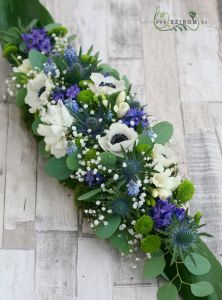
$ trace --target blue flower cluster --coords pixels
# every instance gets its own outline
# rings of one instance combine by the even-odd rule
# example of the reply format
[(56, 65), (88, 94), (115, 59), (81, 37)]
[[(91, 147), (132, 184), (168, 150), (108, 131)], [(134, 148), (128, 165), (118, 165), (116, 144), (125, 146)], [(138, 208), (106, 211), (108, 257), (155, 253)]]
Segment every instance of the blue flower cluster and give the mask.
[(37, 50), (46, 54), (49, 54), (51, 51), (53, 46), (52, 45), (50, 37), (44, 28), (32, 28), (31, 32), (29, 33), (24, 33), (22, 34), (22, 38), (26, 46), (26, 50), (27, 52), (33, 49)]
[(104, 176), (102, 174), (98, 173), (94, 174), (93, 170), (90, 170), (89, 172), (88, 170), (85, 176), (85, 180), (86, 182), (89, 186), (90, 187), (95, 185), (100, 184), (104, 182)]
[(141, 108), (133, 107), (135, 108), (130, 108), (126, 114), (122, 119), (123, 123), (127, 125), (128, 127), (132, 127), (132, 128), (136, 129), (139, 124), (141, 124), (143, 129), (144, 128), (147, 127), (148, 123), (147, 115), (146, 114), (143, 108), (139, 107)]
[(182, 208), (178, 207), (167, 200), (158, 200), (155, 207), (151, 210), (151, 215), (154, 221), (155, 227), (157, 229), (163, 228), (171, 224), (173, 217), (177, 218), (178, 220), (183, 221), (185, 217), (185, 210)]

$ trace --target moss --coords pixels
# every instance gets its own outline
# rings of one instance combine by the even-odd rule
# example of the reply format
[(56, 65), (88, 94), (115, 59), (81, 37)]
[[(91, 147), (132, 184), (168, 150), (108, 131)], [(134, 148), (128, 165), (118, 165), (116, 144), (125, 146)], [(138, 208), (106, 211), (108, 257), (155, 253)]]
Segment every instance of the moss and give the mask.
[(8, 61), (14, 64), (15, 62), (14, 58), (12, 57), (15, 56), (16, 56), (18, 52), (18, 47), (16, 45), (10, 44), (9, 43), (5, 45), (3, 49), (3, 58), (4, 56), (7, 60), (8, 58)]
[(78, 86), (82, 89), (87, 89), (88, 88), (88, 84), (93, 82), (90, 80), (81, 80), (78, 84)]
[(97, 155), (96, 157), (96, 151), (97, 153), (96, 149), (90, 149), (85, 155), (84, 159), (87, 161), (91, 160), (92, 159), (96, 159)]
[(156, 251), (160, 249), (161, 243), (161, 238), (159, 236), (155, 235), (149, 235), (141, 241), (141, 250), (146, 253), (150, 253), (152, 254), (156, 252)]
[(89, 90), (83, 90), (78, 94), (77, 99), (77, 101), (83, 105), (86, 104), (91, 105), (95, 104), (95, 100), (93, 92)]
[(149, 216), (143, 215), (145, 216), (140, 217), (136, 222), (135, 227), (136, 232), (141, 234), (144, 235), (148, 235), (151, 231), (153, 228), (153, 223), (154, 225), (152, 218)]
[(62, 26), (58, 26), (54, 28), (50, 31), (49, 32), (50, 35), (55, 34), (57, 36), (63, 37), (68, 33), (68, 29), (66, 27)]
[(192, 199), (193, 195), (194, 195), (195, 189), (193, 182), (187, 179), (181, 183), (176, 192), (176, 196), (177, 200), (181, 203), (184, 203)]

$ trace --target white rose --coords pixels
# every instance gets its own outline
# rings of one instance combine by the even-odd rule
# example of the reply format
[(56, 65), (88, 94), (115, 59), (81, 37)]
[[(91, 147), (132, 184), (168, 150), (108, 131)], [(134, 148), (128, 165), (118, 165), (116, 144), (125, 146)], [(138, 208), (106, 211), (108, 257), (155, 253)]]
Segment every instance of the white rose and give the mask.
[(31, 69), (32, 71), (32, 66), (29, 59), (24, 59), (21, 65), (17, 67), (17, 72), (21, 72), (25, 74), (27, 74)]
[(30, 113), (34, 113), (43, 105), (47, 104), (49, 95), (54, 86), (51, 80), (48, 78), (46, 76), (42, 71), (41, 73), (37, 74), (35, 78), (34, 79), (29, 81), (27, 85), (27, 94), (25, 98), (25, 103), (29, 105), (30, 107), (29, 111)]
[(174, 190), (178, 187), (181, 181), (181, 179), (178, 175), (178, 177), (171, 177), (171, 173), (172, 173), (170, 169), (166, 169), (166, 170), (160, 173), (155, 173), (153, 177), (151, 179), (152, 182), (157, 188), (158, 193), (160, 198), (163, 199), (164, 199), (170, 196)]
[(165, 168), (167, 168), (173, 164), (176, 164), (177, 162), (175, 154), (173, 150), (168, 147), (164, 146), (160, 144), (154, 144), (154, 146), (152, 152), (152, 156), (153, 160), (160, 164)]
[(65, 156), (68, 142), (66, 138), (66, 135), (68, 131), (68, 128), (72, 126), (73, 120), (74, 120), (67, 109), (61, 102), (56, 105), (52, 105), (48, 107), (48, 111), (41, 117), (41, 121), (45, 123), (39, 125), (37, 130), (40, 135), (44, 136), (44, 140), (46, 144), (46, 151), (50, 151), (57, 158)]
[(92, 73), (90, 77), (94, 84), (90, 83), (88, 84), (89, 88), (94, 94), (98, 95), (102, 94), (106, 95), (110, 95), (114, 93), (122, 91), (126, 89), (124, 80), (118, 80), (116, 79), (112, 76), (106, 76), (106, 77), (100, 73)]
[(116, 100), (115, 107), (114, 105), (114, 110), (117, 114), (118, 118), (120, 118), (124, 116), (128, 111), (130, 107), (128, 103), (124, 101), (126, 100), (126, 95), (125, 91), (121, 91), (118, 96)]
[(118, 156), (122, 156), (122, 151), (121, 147), (122, 147), (127, 151), (132, 151), (134, 145), (137, 141), (138, 135), (136, 131), (135, 132), (133, 128), (129, 128), (127, 125), (119, 123), (113, 123), (110, 127), (109, 131), (107, 132), (106, 136), (102, 137), (98, 140), (99, 144), (104, 151), (112, 152), (114, 154)]

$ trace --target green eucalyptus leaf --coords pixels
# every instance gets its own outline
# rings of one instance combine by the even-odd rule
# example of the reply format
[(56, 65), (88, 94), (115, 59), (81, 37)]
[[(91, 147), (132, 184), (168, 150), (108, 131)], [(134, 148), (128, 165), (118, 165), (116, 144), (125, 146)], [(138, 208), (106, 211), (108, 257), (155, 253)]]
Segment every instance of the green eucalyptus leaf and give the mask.
[(128, 243), (128, 235), (126, 231), (116, 231), (109, 239), (109, 240), (112, 246), (118, 249), (121, 253), (125, 253), (126, 254), (130, 252), (131, 247)]
[(55, 28), (56, 28), (62, 24), (58, 23), (52, 23), (50, 24), (49, 24), (44, 27), (47, 32), (49, 32)]
[(202, 281), (201, 282), (195, 283), (191, 285), (191, 291), (193, 295), (199, 297), (203, 297), (211, 295), (214, 291), (213, 285), (208, 282)]
[[(190, 255), (187, 255), (184, 261), (184, 263), (187, 268), (192, 274), (197, 275), (203, 275), (209, 272), (211, 268), (211, 265), (209, 261), (204, 257), (203, 256), (196, 253), (190, 253)], [(192, 259), (191, 257), (192, 255)]]
[(115, 79), (119, 80), (120, 78), (118, 71), (111, 67), (110, 65), (106, 64), (101, 64), (97, 67), (99, 67), (101, 73), (105, 75), (106, 74), (108, 73), (109, 75), (114, 77)]
[(66, 162), (66, 157), (63, 157), (58, 159), (54, 157), (53, 157), (49, 159), (44, 169), (45, 169), (45, 171), (49, 176), (54, 177), (60, 180), (62, 180), (66, 179), (70, 177), (72, 171), (68, 169)]
[(146, 260), (144, 264), (144, 277), (149, 279), (153, 279), (155, 278), (163, 272), (166, 264), (165, 260), (163, 255), (155, 255), (150, 259)]
[(167, 283), (159, 288), (157, 294), (157, 299), (160, 300), (177, 300), (178, 298), (178, 293), (177, 289), (175, 285), (171, 283)]
[(164, 144), (169, 141), (173, 134), (173, 128), (172, 124), (166, 121), (164, 121), (157, 124), (152, 127), (153, 131), (157, 134), (157, 139), (156, 137), (155, 143), (162, 144)]
[(91, 198), (95, 196), (95, 195), (101, 192), (101, 188), (97, 188), (97, 189), (92, 190), (82, 195), (77, 198), (78, 201), (91, 201), (90, 197)]
[(70, 170), (75, 171), (79, 169), (79, 160), (77, 156), (78, 154), (78, 152), (75, 152), (73, 153), (67, 157), (66, 163), (67, 161), (67, 166)]
[(38, 145), (38, 150), (40, 154), (43, 158), (49, 158), (51, 154), (49, 154), (51, 153), (45, 150), (46, 145), (44, 141), (45, 140), (41, 140)]
[(108, 223), (108, 225), (100, 224), (96, 229), (96, 234), (99, 238), (104, 239), (110, 238), (116, 231), (118, 228), (121, 222), (121, 217), (116, 215), (114, 215), (110, 217), (106, 220)]
[(101, 164), (108, 167), (112, 167), (116, 165), (115, 164), (117, 159), (115, 155), (109, 152), (103, 152), (101, 153), (100, 154), (101, 160)]
[(15, 102), (16, 100), (16, 105), (19, 107), (23, 106), (25, 104), (24, 100), (27, 93), (27, 89), (25, 88), (21, 88), (17, 91), (16, 95), (16, 99)]
[(138, 137), (139, 141), (138, 140), (138, 145), (142, 144), (142, 145), (146, 144), (147, 145), (152, 146), (153, 144), (149, 136), (144, 134), (140, 134)]
[(36, 134), (38, 136), (39, 135), (37, 131), (39, 124), (41, 124), (41, 120), (39, 116), (35, 116), (35, 119), (32, 125), (32, 130), (35, 136)]
[(48, 59), (45, 55), (40, 52), (36, 50), (33, 49), (29, 51), (29, 59), (31, 64), (33, 68), (37, 67), (41, 70), (43, 70), (43, 66), (45, 62), (46, 63)]

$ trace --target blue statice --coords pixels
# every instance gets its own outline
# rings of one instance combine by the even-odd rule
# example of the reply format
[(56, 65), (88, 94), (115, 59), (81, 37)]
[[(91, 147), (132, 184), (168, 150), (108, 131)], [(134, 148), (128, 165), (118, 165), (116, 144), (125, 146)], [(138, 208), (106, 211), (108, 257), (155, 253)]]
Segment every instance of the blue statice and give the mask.
[(182, 221), (183, 221), (185, 217), (185, 210), (182, 208), (180, 208), (175, 205), (171, 203), (167, 200), (158, 200), (155, 207), (151, 209), (151, 215), (154, 221), (155, 227), (157, 229), (163, 228), (169, 226), (171, 223), (174, 216), (177, 220)]
[(67, 88), (66, 93), (66, 95), (68, 98), (75, 99), (80, 91), (80, 89), (77, 84), (72, 85), (71, 87)]
[(56, 87), (52, 92), (52, 99), (57, 102), (60, 101), (64, 101), (65, 97), (65, 93), (64, 90), (60, 87)]
[(75, 113), (79, 110), (79, 106), (77, 102), (76, 101), (76, 100), (69, 98), (66, 100), (65, 99), (65, 104), (67, 108), (71, 110), (71, 111)]
[(139, 186), (135, 181), (131, 180), (130, 181), (127, 185), (127, 191), (129, 196), (137, 196), (140, 190)]
[(91, 171), (87, 171), (86, 175), (84, 177), (85, 181), (89, 186), (90, 187), (96, 185), (98, 185), (104, 182), (104, 176), (102, 174), (98, 173), (94, 174), (93, 170), (89, 170)]
[(78, 58), (77, 60), (77, 56), (75, 48), (71, 46), (68, 46), (65, 50), (64, 57), (68, 64), (68, 65), (72, 65), (73, 63), (77, 62)]
[(57, 75), (57, 67), (56, 65), (51, 58), (48, 58), (48, 60), (44, 65), (44, 72), (46, 75), (50, 75), (54, 77), (55, 76)]
[(147, 115), (144, 110), (143, 108), (139, 107), (133, 107), (135, 108), (130, 108), (126, 114), (122, 119), (122, 122), (128, 126), (128, 127), (132, 127), (132, 128), (136, 129), (139, 124), (141, 124), (143, 129), (144, 128), (147, 127), (148, 123)]
[(70, 155), (77, 151), (78, 148), (77, 147), (75, 144), (73, 144), (69, 146), (66, 150), (67, 155)]
[(44, 28), (32, 28), (30, 32), (31, 33), (24, 33), (22, 34), (22, 38), (26, 46), (26, 50), (27, 52), (33, 49), (37, 50), (41, 52), (43, 51), (45, 54), (49, 54), (52, 50), (53, 46), (51, 42), (50, 36), (49, 36)]

